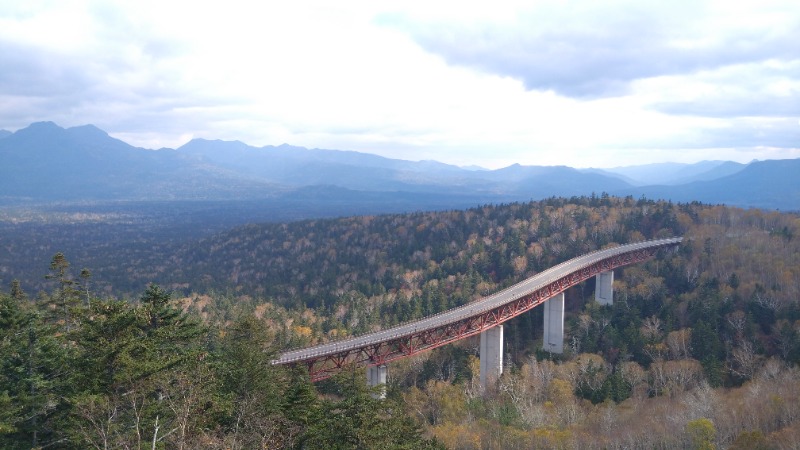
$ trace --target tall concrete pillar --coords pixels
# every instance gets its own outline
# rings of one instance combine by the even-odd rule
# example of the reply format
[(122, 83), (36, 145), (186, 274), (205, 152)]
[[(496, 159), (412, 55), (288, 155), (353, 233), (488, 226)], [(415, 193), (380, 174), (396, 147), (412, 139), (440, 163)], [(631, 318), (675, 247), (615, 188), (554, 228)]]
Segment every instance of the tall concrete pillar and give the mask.
[(480, 386), (483, 391), (489, 384), (495, 381), (502, 375), (503, 367), (503, 326), (499, 325), (482, 332), (480, 339)]
[(367, 369), (367, 380), (370, 387), (380, 386), (380, 392), (377, 394), (373, 394), (374, 397), (382, 399), (386, 397), (387, 366), (382, 364), (383, 365), (369, 366)]
[(563, 292), (549, 299), (544, 304), (544, 327), (543, 350), (553, 353), (563, 354), (564, 342), (564, 294)]
[(613, 305), (613, 289), (614, 273), (612, 269), (611, 271), (603, 272), (597, 275), (596, 277), (595, 300), (602, 305)]

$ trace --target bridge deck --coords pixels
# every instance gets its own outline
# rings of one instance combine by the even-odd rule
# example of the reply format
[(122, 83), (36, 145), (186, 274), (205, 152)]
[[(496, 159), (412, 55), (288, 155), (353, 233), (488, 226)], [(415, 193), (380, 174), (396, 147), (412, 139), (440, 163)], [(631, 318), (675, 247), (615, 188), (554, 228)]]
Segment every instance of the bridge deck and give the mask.
[[(273, 364), (290, 364), (310, 361), (310, 365), (317, 360), (335, 355), (347, 355), (365, 348), (438, 329), (476, 317), (535, 293), (569, 275), (608, 259), (643, 250), (654, 250), (678, 245), (684, 238), (676, 237), (665, 239), (646, 241), (600, 250), (571, 259), (539, 273), (523, 281), (491, 295), (465, 305), (414, 321), (383, 330), (346, 339), (283, 353)], [(497, 325), (498, 323), (489, 324), (489, 327)]]

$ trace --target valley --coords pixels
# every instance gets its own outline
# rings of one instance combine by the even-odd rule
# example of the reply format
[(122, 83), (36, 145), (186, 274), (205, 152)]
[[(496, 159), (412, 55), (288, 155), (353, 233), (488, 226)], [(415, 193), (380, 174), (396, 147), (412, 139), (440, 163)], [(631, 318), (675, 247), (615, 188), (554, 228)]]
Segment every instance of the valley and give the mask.
[[(19, 184), (4, 192), (0, 220), (0, 307), (2, 369), (0, 373), (0, 442), (7, 447), (38, 441), (126, 445), (144, 432), (171, 445), (225, 447), (233, 444), (320, 448), (356, 436), (370, 448), (389, 441), (412, 448), (617, 448), (688, 447), (700, 441), (738, 449), (770, 443), (784, 449), (800, 435), (797, 394), (800, 390), (800, 283), (800, 216), (776, 208), (796, 204), (795, 160), (756, 162), (731, 172), (715, 162), (709, 170), (721, 176), (662, 186), (634, 186), (623, 179), (561, 167), (522, 167), (465, 173), (456, 167), (385, 160), (344, 152), (312, 151), (320, 163), (307, 168), (319, 184), (297, 185), (291, 181), (309, 179), (285, 162), (271, 177), (259, 178), (231, 160), (210, 162), (197, 155), (176, 158), (193, 163), (163, 177), (135, 150), (116, 143), (129, 160), (88, 172), (115, 176), (81, 177), (32, 167), (66, 184)], [(639, 265), (616, 269), (614, 306), (593, 303), (594, 281), (584, 281), (566, 291), (565, 354), (557, 355), (542, 351), (542, 307), (504, 323), (507, 371), (485, 391), (478, 386), (479, 346), (475, 337), (391, 363), (386, 400), (376, 400), (358, 370), (312, 385), (303, 371), (269, 364), (279, 352), (372, 332), (465, 305), (576, 256), (611, 246), (673, 236), (684, 237), (679, 249)], [(97, 130), (66, 130), (46, 125), (48, 132), (73, 143), (61, 148), (91, 168), (91, 147), (76, 137), (109, 138)], [(682, 200), (702, 192), (709, 198), (734, 198), (748, 208)], [(326, 420), (359, 410), (363, 420), (337, 428)], [(187, 193), (176, 187), (180, 171), (200, 168)], [(572, 194), (595, 184), (637, 194)], [(183, 427), (183, 434), (159, 434), (162, 426)], [(320, 176), (347, 166), (341, 177)], [(380, 166), (373, 178), (359, 175)], [(89, 428), (103, 421), (109, 428)], [(22, 377), (17, 368), (31, 367)]]

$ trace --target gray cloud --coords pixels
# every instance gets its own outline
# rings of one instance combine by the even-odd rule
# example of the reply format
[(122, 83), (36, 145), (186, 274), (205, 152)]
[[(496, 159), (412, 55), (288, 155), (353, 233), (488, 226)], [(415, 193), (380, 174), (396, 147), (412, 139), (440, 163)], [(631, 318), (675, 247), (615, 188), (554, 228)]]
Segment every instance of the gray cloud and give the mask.
[(724, 130), (705, 131), (709, 136), (709, 143), (726, 144), (731, 147), (756, 147), (797, 148), (800, 141), (800, 125), (796, 118), (784, 118), (771, 120), (751, 119), (740, 118), (732, 120), (728, 129)]
[[(65, 127), (91, 123), (138, 146), (178, 146), (191, 136), (242, 140), (251, 144), (279, 143), (385, 152), (397, 156), (448, 159), (490, 165), (515, 162), (556, 142), (570, 149), (550, 158), (551, 163), (576, 164), (589, 151), (645, 150), (641, 158), (652, 158), (656, 150), (700, 153), (705, 149), (773, 147), (797, 150), (799, 133), (800, 25), (794, 12), (767, 31), (747, 24), (708, 31), (709, 12), (695, 7), (640, 5), (639, 0), (612, 0), (630, 3), (612, 10), (596, 2), (553, 1), (550, 6), (492, 22), (490, 16), (454, 23), (448, 18), (439, 21), (415, 19), (413, 8), (404, 16), (382, 16), (346, 40), (330, 39), (331, 44), (369, 41), (392, 43), (384, 47), (340, 45), (342, 64), (327, 51), (314, 52), (317, 42), (331, 37), (302, 21), (290, 29), (307, 31), (282, 40), (270, 33), (237, 35), (235, 28), (218, 26), (215, 15), (207, 23), (173, 8), (171, 17), (159, 7), (125, 8), (105, 1), (87, 2), (82, 32), (69, 36), (71, 21), (48, 35), (47, 21), (37, 24), (45, 32), (0, 33), (0, 128), (18, 129), (37, 121), (51, 120)], [(368, 52), (386, 51), (398, 64), (393, 72), (407, 77), (423, 95), (420, 101), (398, 102), (390, 94), (382, 105), (360, 98), (382, 92), (379, 86), (349, 84), (340, 88), (325, 81), (348, 71), (381, 74), (358, 66), (360, 61), (374, 65)], [(550, 90), (567, 97), (589, 100), (632, 93), (631, 99), (584, 102), (533, 93), (525, 96), (517, 83), (464, 74), (463, 67), (522, 81), (528, 90)], [(667, 134), (653, 111), (716, 119), (671, 118)], [(443, 121), (418, 111), (456, 111), (453, 119), (443, 112)], [(596, 142), (582, 138), (591, 130), (601, 129)], [(651, 111), (643, 111), (640, 132), (637, 111), (643, 106)], [(271, 75), (292, 72), (302, 67), (297, 77)], [(447, 68), (429, 55), (437, 55), (452, 66)], [(319, 68), (309, 64), (296, 65), (299, 60), (313, 61)], [(400, 39), (398, 30), (413, 39)], [(263, 51), (267, 45), (282, 51)], [(348, 94), (325, 96), (327, 91)], [(497, 110), (497, 117), (485, 114)]]
[(782, 64), (777, 67), (761, 65), (743, 65), (732, 68), (721, 73), (710, 73), (695, 78), (709, 89), (702, 94), (683, 99), (667, 97), (663, 100), (651, 105), (652, 109), (671, 114), (722, 118), (737, 117), (800, 117), (800, 59), (787, 64)]
[(530, 90), (550, 90), (565, 96), (577, 98), (597, 98), (621, 95), (628, 92), (633, 81), (657, 76), (687, 74), (732, 65), (766, 61), (800, 59), (800, 25), (783, 29), (749, 29), (721, 31), (716, 35), (704, 29), (703, 14), (686, 7), (684, 11), (667, 11), (663, 8), (640, 9), (630, 6), (606, 11), (600, 8), (581, 11), (539, 10), (520, 15), (514, 23), (469, 25), (446, 23), (425, 23), (404, 18), (384, 19), (409, 33), (422, 48), (443, 58), (450, 64), (475, 68), (489, 73), (521, 79)]
[(760, 148), (797, 149), (800, 141), (800, 123), (794, 118), (733, 118), (726, 121), (725, 126), (716, 128), (703, 128), (686, 135), (675, 138), (664, 147), (701, 149), (708, 148), (716, 148), (751, 149)]
[(87, 100), (86, 93), (96, 85), (96, 73), (81, 65), (82, 61), (49, 52), (37, 47), (6, 41), (0, 41), (0, 67), (14, 70), (0, 70), (0, 120), (6, 127), (21, 128), (33, 122), (43, 120), (55, 120), (68, 116)]
[(677, 115), (689, 115), (720, 118), (757, 116), (762, 117), (800, 117), (800, 93), (794, 93), (786, 96), (766, 95), (716, 95), (690, 101), (667, 101), (654, 104), (651, 108), (667, 113)]
[(0, 42), (0, 67), (13, 68), (13, 70), (0, 70), (0, 94), (12, 94), (18, 96), (40, 97), (58, 95), (69, 95), (76, 92), (81, 92), (91, 85), (91, 77), (85, 68), (80, 68), (77, 61), (65, 59), (60, 55), (50, 54), (34, 47), (8, 42)]
[[(190, 84), (185, 82), (185, 74), (175, 70), (174, 58), (184, 51), (182, 44), (166, 38), (150, 35), (115, 9), (98, 9), (100, 30), (95, 41), (85, 48), (73, 48), (68, 51), (55, 51), (44, 45), (29, 44), (8, 39), (0, 39), (0, 67), (14, 70), (0, 70), (0, 123), (9, 128), (22, 128), (35, 121), (52, 120), (64, 126), (92, 123), (108, 131), (143, 132), (151, 133), (160, 131), (173, 133), (176, 128), (191, 122), (188, 118), (181, 119), (187, 109), (223, 103), (210, 92), (195, 92)], [(236, 100), (225, 99), (229, 105)], [(202, 114), (194, 111), (194, 117)]]

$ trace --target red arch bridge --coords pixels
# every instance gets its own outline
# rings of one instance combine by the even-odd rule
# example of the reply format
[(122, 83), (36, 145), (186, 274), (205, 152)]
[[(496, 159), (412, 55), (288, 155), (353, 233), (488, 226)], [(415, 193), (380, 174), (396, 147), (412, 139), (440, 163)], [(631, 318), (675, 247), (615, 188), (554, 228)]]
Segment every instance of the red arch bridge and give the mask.
[(611, 304), (613, 300), (613, 269), (647, 260), (663, 249), (676, 248), (684, 238), (676, 237), (629, 244), (596, 251), (571, 259), (537, 274), (503, 290), (465, 305), (414, 321), (383, 330), (342, 340), (283, 353), (271, 363), (279, 365), (303, 365), (307, 367), (312, 381), (322, 380), (352, 365), (368, 367), (368, 380), (371, 385), (386, 383), (386, 363), (481, 333), (481, 385), (485, 386), (488, 380), (502, 373), (502, 323), (544, 303), (544, 349), (556, 353), (563, 352), (564, 290), (592, 277), (598, 277), (594, 296), (601, 304)]

